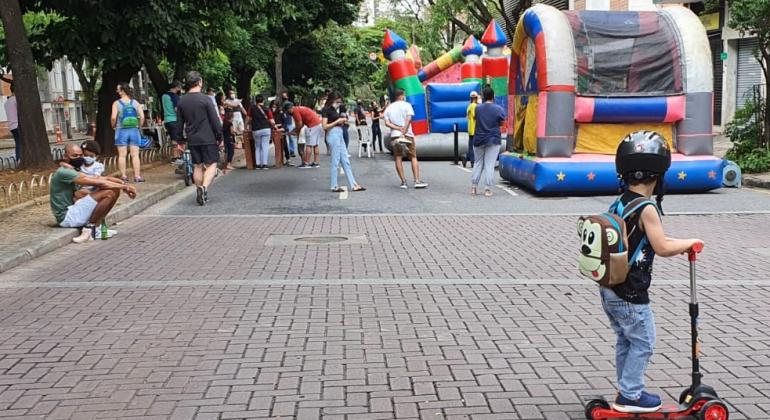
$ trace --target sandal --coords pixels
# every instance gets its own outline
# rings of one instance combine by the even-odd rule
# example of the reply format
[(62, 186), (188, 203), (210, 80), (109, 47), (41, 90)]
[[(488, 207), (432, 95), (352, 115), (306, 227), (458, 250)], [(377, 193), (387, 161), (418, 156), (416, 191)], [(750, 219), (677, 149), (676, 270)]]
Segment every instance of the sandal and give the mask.
[(491, 190), (485, 190), (484, 195), (486, 197), (491, 197), (493, 194)]
[(477, 189), (476, 187), (472, 187), (470, 192), (471, 196), (473, 196), (477, 195)]
[(124, 175), (120, 177), (121, 181), (125, 184), (129, 183), (128, 182), (128, 177)]
[(355, 188), (351, 191), (358, 192), (366, 191), (366, 188), (362, 186), (357, 187), (359, 188)]
[(141, 183), (145, 182), (145, 180), (144, 178), (140, 176), (141, 177), (134, 177), (134, 182), (137, 183)]
[(336, 187), (331, 189), (331, 191), (335, 193), (340, 193), (346, 191), (343, 188), (339, 187)]

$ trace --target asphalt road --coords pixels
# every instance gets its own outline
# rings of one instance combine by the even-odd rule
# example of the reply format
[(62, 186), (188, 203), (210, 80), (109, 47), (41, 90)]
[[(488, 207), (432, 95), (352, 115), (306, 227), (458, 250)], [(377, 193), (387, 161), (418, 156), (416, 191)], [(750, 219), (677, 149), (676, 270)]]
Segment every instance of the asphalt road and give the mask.
[[(247, 215), (328, 214), (582, 214), (601, 211), (612, 202), (613, 196), (585, 197), (538, 197), (509, 184), (498, 177), (493, 197), (469, 196), (471, 169), (463, 169), (444, 161), (420, 162), (422, 178), (431, 185), (425, 190), (400, 189), (391, 156), (377, 153), (374, 159), (351, 157), (354, 174), (358, 182), (367, 187), (367, 191), (338, 194), (330, 192), (329, 157), (324, 155), (319, 169), (301, 169), (289, 167), (264, 171), (237, 170), (219, 178), (211, 188), (209, 205), (201, 209), (195, 204), (192, 189), (171, 200), (170, 205), (152, 210), (158, 214), (203, 215), (230, 214)], [(770, 212), (770, 192), (762, 190), (724, 188), (713, 192), (683, 195), (668, 194), (664, 201), (664, 209), (668, 214), (687, 213), (698, 214), (760, 212)], [(410, 169), (405, 169), (411, 186), (412, 181)], [(340, 176), (340, 184), (345, 185), (345, 178)]]

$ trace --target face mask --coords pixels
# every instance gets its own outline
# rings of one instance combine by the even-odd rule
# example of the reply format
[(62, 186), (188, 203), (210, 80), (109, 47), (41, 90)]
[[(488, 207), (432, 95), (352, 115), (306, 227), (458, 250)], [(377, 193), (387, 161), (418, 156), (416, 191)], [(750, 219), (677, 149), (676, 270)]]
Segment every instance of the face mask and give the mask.
[(86, 165), (89, 166), (95, 163), (97, 158), (89, 156), (84, 156), (83, 159)]
[(80, 157), (72, 159), (69, 160), (69, 164), (75, 168), (79, 168), (83, 166), (85, 162), (85, 161), (84, 157)]

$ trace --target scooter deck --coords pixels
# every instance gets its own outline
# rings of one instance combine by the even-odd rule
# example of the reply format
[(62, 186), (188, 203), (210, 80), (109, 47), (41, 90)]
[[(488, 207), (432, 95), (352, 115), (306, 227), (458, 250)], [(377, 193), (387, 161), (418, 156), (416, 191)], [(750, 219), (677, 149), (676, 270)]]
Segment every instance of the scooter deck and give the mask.
[(610, 406), (610, 408), (596, 408), (592, 413), (593, 420), (628, 419), (693, 419), (705, 402), (706, 401), (697, 401), (694, 405), (669, 403), (663, 404), (661, 408), (656, 411), (648, 413), (626, 413), (614, 410), (611, 406), (611, 403), (602, 398), (597, 398), (586, 401), (601, 400), (606, 401)]

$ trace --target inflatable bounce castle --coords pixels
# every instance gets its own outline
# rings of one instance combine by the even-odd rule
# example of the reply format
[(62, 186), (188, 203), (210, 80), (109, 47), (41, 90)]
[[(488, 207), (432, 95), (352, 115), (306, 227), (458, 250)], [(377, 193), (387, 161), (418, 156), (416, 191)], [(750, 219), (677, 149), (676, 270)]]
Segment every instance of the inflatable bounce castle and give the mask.
[[(403, 89), (406, 93), (406, 100), (411, 103), (415, 111), (412, 128), (419, 141), (419, 155), (426, 157), (452, 157), (454, 148), (454, 128), (456, 124), (460, 133), (459, 147), (461, 155), (465, 154), (467, 147), (467, 127), (466, 112), (471, 91), (481, 92), (482, 81), (488, 81), (496, 90), (496, 102), (504, 107), (508, 106), (508, 78), (509, 57), (503, 53), (507, 40), (501, 27), (493, 20), (480, 41), (471, 35), (462, 46), (458, 46), (424, 66), (420, 65), (419, 55), (413, 45), (410, 49), (405, 40), (390, 30), (386, 31), (382, 46), (384, 56), (389, 60), (388, 73), (392, 87)], [(483, 43), (488, 49), (484, 55)]]
[(509, 76), (509, 139), (517, 152), (503, 154), (500, 158), (500, 173), (503, 178), (539, 193), (570, 194), (596, 194), (617, 192), (619, 184), (614, 165), (614, 155), (619, 141), (633, 130), (652, 130), (664, 135), (673, 150), (672, 165), (666, 176), (667, 190), (673, 192), (698, 192), (721, 187), (724, 162), (713, 155), (712, 122), (712, 69), (709, 42), (700, 20), (688, 9), (677, 6), (646, 12), (561, 11), (546, 5), (535, 5), (521, 16), (513, 42)]
[(507, 180), (542, 194), (600, 194), (617, 192), (619, 184), (614, 165), (614, 155), (619, 141), (633, 130), (655, 130), (667, 139), (674, 152), (672, 165), (666, 176), (666, 185), (670, 192), (699, 192), (721, 187), (724, 161), (713, 156), (712, 121), (712, 69), (709, 42), (700, 20), (687, 8), (676, 6), (645, 12), (563, 11), (538, 3), (523, 14), (516, 29), (510, 58), (502, 52), (508, 40), (499, 25), (492, 21), (480, 40), (487, 52), (474, 37), (420, 69), (417, 53), (392, 31), (386, 31), (382, 52), (390, 61), (388, 68), (392, 86), (404, 89), (416, 112), (413, 129), (418, 137), (420, 156), (450, 157), (453, 150), (453, 128), (456, 123), (462, 133), (460, 147), (463, 154), (467, 146), (465, 113), (470, 92), (490, 83), (496, 93), (495, 101), (505, 108), (508, 116), (506, 140), (515, 151), (500, 155), (500, 175)]

